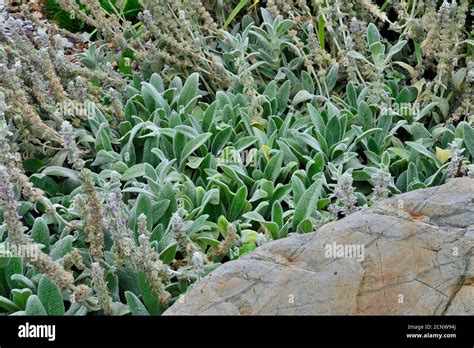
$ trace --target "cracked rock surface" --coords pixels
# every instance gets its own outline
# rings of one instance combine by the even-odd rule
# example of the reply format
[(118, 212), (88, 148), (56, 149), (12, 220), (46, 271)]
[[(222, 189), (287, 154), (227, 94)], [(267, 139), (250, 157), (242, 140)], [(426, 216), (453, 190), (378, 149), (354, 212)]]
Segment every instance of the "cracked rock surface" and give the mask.
[[(314, 233), (293, 236), (266, 244), (236, 261), (226, 263), (194, 285), (183, 298), (168, 309), (164, 315), (383, 315), (474, 315), (474, 180), (467, 178), (457, 178), (439, 187), (405, 193), (379, 203), (370, 208), (324, 226)], [(326, 245), (346, 247), (345, 253), (329, 257), (326, 253)], [(349, 249), (353, 246), (360, 249)]]

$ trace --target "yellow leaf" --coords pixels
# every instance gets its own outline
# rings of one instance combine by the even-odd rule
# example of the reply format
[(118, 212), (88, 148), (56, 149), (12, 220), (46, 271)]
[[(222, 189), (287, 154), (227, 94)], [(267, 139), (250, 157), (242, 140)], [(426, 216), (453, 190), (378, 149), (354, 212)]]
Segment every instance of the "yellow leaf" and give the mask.
[(436, 156), (440, 161), (443, 165), (451, 156), (451, 152), (450, 149), (444, 149), (444, 150), (438, 147), (436, 147)]
[(265, 131), (265, 126), (260, 120), (256, 119), (252, 119), (251, 122), (251, 126), (253, 126), (261, 130), (261, 131)]

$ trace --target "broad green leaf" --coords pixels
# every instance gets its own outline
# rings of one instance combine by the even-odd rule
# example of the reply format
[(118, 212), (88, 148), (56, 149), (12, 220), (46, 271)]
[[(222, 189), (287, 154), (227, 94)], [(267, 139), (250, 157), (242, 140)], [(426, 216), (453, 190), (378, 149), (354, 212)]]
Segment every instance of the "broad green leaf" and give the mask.
[(84, 305), (77, 303), (72, 303), (68, 310), (65, 314), (67, 316), (83, 316), (87, 315), (88, 311), (88, 310)]
[(8, 255), (3, 251), (1, 251), (0, 254), (0, 268), (2, 268), (8, 266), (10, 262), (10, 257), (5, 256)]
[(265, 168), (264, 174), (264, 178), (273, 182), (277, 181), (276, 180), (279, 176), (281, 172), (281, 169), (283, 161), (283, 152), (280, 151), (280, 152), (272, 157)]
[(331, 67), (326, 76), (325, 79), (326, 84), (328, 93), (332, 91), (334, 88), (336, 84), (339, 70), (339, 64), (337, 63)]
[[(469, 152), (471, 156), (472, 161), (470, 162), (474, 162), (474, 128), (469, 125), (468, 123), (464, 123), (464, 135), (463, 139)], [(467, 153), (464, 154), (467, 155)]]
[(403, 159), (408, 160), (409, 156), (409, 154), (405, 149), (393, 147), (391, 147), (386, 150), (393, 152), (391, 153), (393, 153), (397, 156)]
[(247, 188), (243, 185), (237, 192), (231, 203), (228, 213), (228, 220), (230, 221), (234, 221), (238, 219), (244, 208), (246, 202), (247, 192)]
[(373, 44), (379, 42), (380, 42), (380, 35), (378, 30), (375, 24), (371, 23), (368, 25), (367, 32), (367, 40), (369, 47)]
[(26, 305), (25, 311), (26, 315), (33, 316), (46, 316), (47, 314), (46, 310), (41, 301), (37, 295), (30, 295), (28, 299)]
[(140, 300), (136, 295), (129, 291), (125, 291), (125, 297), (127, 301), (127, 305), (128, 305), (133, 316), (149, 316), (150, 314), (147, 310), (146, 308)]
[(338, 116), (333, 116), (329, 121), (326, 127), (325, 138), (326, 138), (327, 146), (330, 147), (340, 141), (342, 131), (340, 123)]
[(45, 176), (43, 175), (52, 176), (66, 177), (76, 181), (78, 181), (78, 172), (74, 170), (67, 168), (56, 166), (52, 166), (50, 167), (46, 167), (42, 172), (40, 175)]
[(313, 99), (314, 95), (305, 90), (300, 90), (294, 97), (292, 103), (294, 106), (300, 103)]
[(242, 255), (243, 255), (257, 248), (257, 247), (256, 243), (252, 242), (251, 242), (243, 245), (239, 250), (239, 254)]
[(419, 182), (418, 177), (418, 171), (416, 165), (412, 162), (410, 162), (408, 166), (407, 173), (407, 184), (410, 185), (410, 183), (415, 182)]
[(406, 141), (408, 142), (405, 142), (406, 145), (417, 152), (426, 156), (433, 160), (438, 166), (440, 164), (439, 161), (434, 154), (429, 151), (422, 145), (418, 143), (414, 142)]
[(160, 315), (163, 311), (162, 306), (158, 302), (158, 300), (154, 294), (149, 284), (143, 271), (138, 271), (138, 279), (140, 288), (140, 292), (144, 303), (148, 311), (152, 315)]
[(206, 237), (202, 236), (204, 237), (198, 237), (198, 240), (203, 242), (213, 247), (215, 247), (219, 246), (220, 242), (214, 238)]
[(42, 217), (38, 217), (40, 218), (35, 219), (31, 232), (31, 236), (34, 242), (40, 244), (44, 245), (43, 251), (46, 253), (49, 253), (50, 245), (50, 237), (48, 225)]
[[(139, 216), (143, 213), (147, 218), (147, 227), (150, 232), (153, 228), (153, 215), (154, 211), (153, 207), (153, 203), (148, 196), (144, 194), (140, 194), (138, 197), (133, 209), (133, 219), (130, 219), (129, 223), (129, 227), (134, 228), (137, 232), (137, 224)], [(138, 235), (135, 236), (138, 238)]]
[[(320, 210), (324, 209), (324, 208), (330, 204), (331, 200), (330, 198), (322, 198), (318, 200), (317, 205), (317, 209)], [(369, 178), (370, 180), (370, 175)]]
[(303, 182), (302, 181), (298, 176), (294, 175), (293, 175), (291, 179), (292, 184), (291, 189), (292, 187), (293, 196), (294, 203), (297, 204), (303, 195), (306, 189)]
[(353, 108), (357, 108), (357, 94), (353, 84), (351, 83), (353, 82), (348, 82), (346, 86), (346, 94), (348, 99), (350, 103)]
[(298, 224), (297, 231), (300, 233), (306, 233), (313, 232), (313, 230), (314, 232), (313, 225), (309, 219), (305, 219)]
[(111, 132), (108, 124), (104, 122), (100, 125), (99, 130), (96, 136), (95, 147), (96, 151), (104, 150), (105, 151), (113, 151), (112, 145), (111, 142)]
[(377, 42), (373, 44), (371, 44), (369, 49), (372, 55), (372, 61), (373, 59), (375, 65), (378, 66), (381, 64), (384, 57), (385, 51), (385, 47), (381, 42)]
[(177, 163), (181, 163), (180, 162), (181, 155), (186, 144), (186, 139), (185, 135), (181, 132), (176, 132), (176, 133), (173, 140), (173, 147), (174, 159), (175, 157)]
[(277, 99), (277, 111), (281, 113), (283, 113), (285, 110), (287, 106), (291, 90), (291, 82), (288, 80), (281, 85), (279, 89), (276, 97)]
[(61, 316), (65, 314), (65, 309), (62, 294), (57, 284), (52, 281), (47, 277), (43, 275), (40, 280), (38, 284), (38, 288), (37, 293), (38, 297), (41, 301), (46, 311), (49, 316)]
[(143, 98), (145, 102), (145, 105), (147, 109), (150, 113), (154, 112), (157, 108), (162, 107), (163, 107), (166, 102), (163, 97), (156, 89), (152, 84), (146, 82), (142, 82), (141, 93), (142, 91)]
[(349, 51), (347, 54), (347, 56), (351, 57), (351, 58), (359, 60), (363, 60), (365, 62), (370, 65), (374, 65), (368, 61), (363, 55), (355, 51)]
[(174, 243), (170, 245), (164, 250), (160, 253), (160, 258), (165, 264), (169, 264), (174, 260), (177, 250), (177, 245), (178, 244)]
[(192, 101), (194, 98), (198, 96), (199, 88), (199, 73), (192, 73), (187, 79), (181, 91), (178, 101), (178, 105), (183, 107), (188, 105), (188, 103)]
[(212, 142), (211, 148), (211, 152), (215, 155), (218, 155), (219, 151), (224, 147), (229, 140), (232, 134), (232, 127), (227, 127), (220, 131), (219, 131)]
[(373, 128), (374, 118), (371, 110), (369, 106), (366, 102), (362, 101), (359, 104), (357, 116), (358, 116), (357, 123), (362, 127), (364, 131), (366, 131), (372, 128)]
[(168, 209), (170, 205), (170, 201), (166, 199), (153, 203), (153, 224), (158, 223), (160, 220), (164, 215)]
[(272, 208), (272, 212), (271, 217), (272, 215), (272, 221), (276, 223), (280, 229), (283, 227), (283, 210), (281, 205), (280, 202), (276, 201), (273, 205)]
[(183, 169), (186, 163), (188, 157), (192, 154), (211, 137), (211, 133), (203, 133), (192, 139), (188, 142), (186, 144), (183, 149), (181, 156), (180, 164), (179, 166), (181, 170)]
[(385, 63), (388, 63), (393, 56), (403, 49), (407, 42), (406, 40), (402, 40), (398, 42), (398, 43), (391, 47), (385, 59)]
[(263, 223), (265, 222), (265, 220), (263, 216), (257, 212), (253, 211), (251, 211), (244, 214), (243, 215), (244, 218), (247, 219), (252, 220), (250, 221), (255, 221)]
[(23, 262), (21, 258), (16, 257), (12, 257), (9, 263), (4, 269), (7, 284), (10, 289), (15, 288), (22, 288), (23, 284), (15, 279), (14, 280), (14, 275), (22, 275), (23, 273)]
[(97, 154), (95, 159), (93, 163), (90, 165), (95, 166), (100, 166), (104, 164), (113, 163), (121, 160), (121, 156), (114, 152), (104, 150), (100, 150)]
[(279, 233), (280, 229), (278, 225), (274, 222), (266, 222), (261, 224), (265, 227), (265, 229), (269, 231), (271, 236), (272, 236), (272, 239), (275, 240), (279, 239)]
[(150, 78), (150, 82), (160, 94), (164, 92), (164, 85), (163, 80), (159, 74), (154, 72)]
[(23, 309), (27, 306), (26, 305), (28, 299), (32, 294), (32, 290), (27, 288), (23, 288), (25, 289), (12, 289), (11, 293), (12, 295), (13, 302), (19, 307)]
[(36, 287), (34, 283), (27, 277), (21, 274), (15, 274), (11, 276), (11, 279), (17, 283), (21, 287), (29, 288), (30, 289), (35, 292), (36, 291)]
[(296, 202), (296, 208), (293, 217), (293, 230), (296, 231), (299, 224), (304, 220), (311, 216), (311, 215), (317, 207), (316, 204), (319, 198), (321, 192), (322, 186), (322, 179), (318, 179), (307, 189), (298, 202)]
[(409, 103), (411, 100), (411, 94), (409, 89), (405, 87), (399, 92), (396, 98), (396, 102), (400, 104), (407, 103)]
[(0, 308), (2, 308), (9, 312), (13, 312), (21, 309), (13, 302), (7, 298), (0, 296)]
[(72, 245), (74, 240), (74, 236), (68, 235), (58, 240), (51, 248), (51, 250), (49, 254), (53, 259), (53, 260), (57, 260), (63, 257), (72, 250)]
[(258, 138), (254, 136), (247, 136), (242, 138), (241, 138), (234, 143), (234, 146), (237, 151), (242, 151), (257, 142)]

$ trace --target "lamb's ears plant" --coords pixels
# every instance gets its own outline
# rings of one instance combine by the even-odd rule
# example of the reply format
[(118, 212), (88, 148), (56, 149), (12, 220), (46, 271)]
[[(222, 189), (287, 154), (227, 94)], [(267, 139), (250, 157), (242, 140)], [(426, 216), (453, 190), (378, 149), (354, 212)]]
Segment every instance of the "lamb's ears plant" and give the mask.
[[(0, 306), (2, 314), (115, 315), (159, 315), (182, 296), (190, 286), (224, 262), (236, 259), (263, 244), (292, 234), (317, 231), (320, 226), (401, 192), (440, 185), (455, 176), (473, 175), (474, 131), (472, 124), (472, 34), (466, 21), (468, 2), (442, 4), (413, 2), (407, 7), (387, 0), (381, 8), (371, 1), (344, 4), (294, 2), (268, 1), (259, 12), (235, 17), (233, 30), (221, 31), (212, 10), (197, 2), (160, 1), (139, 1), (144, 10), (132, 25), (119, 2), (106, 10), (94, 2), (91, 12), (70, 1), (58, 1), (80, 19), (96, 27), (83, 52), (74, 58), (68, 56), (75, 48), (45, 23), (38, 29), (36, 19), (26, 31), (13, 20), (0, 23), (0, 99), (0, 250), (6, 250), (0, 256)], [(39, 258), (17, 258), (7, 246), (14, 243), (28, 246)], [(219, 2), (215, 8), (232, 11), (231, 2)], [(84, 39), (77, 35), (78, 48)]]

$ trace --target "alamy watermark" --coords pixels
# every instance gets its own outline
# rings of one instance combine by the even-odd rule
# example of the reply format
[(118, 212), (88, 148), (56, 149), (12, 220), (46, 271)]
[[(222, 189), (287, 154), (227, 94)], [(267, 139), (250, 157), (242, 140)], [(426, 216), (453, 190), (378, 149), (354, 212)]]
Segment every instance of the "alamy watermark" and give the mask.
[(95, 110), (95, 106), (94, 102), (87, 100), (81, 102), (70, 100), (66, 100), (62, 102), (58, 102), (55, 106), (55, 113), (63, 117), (77, 117), (83, 119), (87, 119), (91, 118), (94, 114)]
[(238, 150), (230, 147), (223, 150), (218, 158), (219, 163), (226, 164), (240, 164), (246, 167), (251, 165), (257, 167), (257, 149), (253, 148), (245, 150)]
[(23, 325), (19, 325), (18, 330), (18, 338), (45, 338), (49, 341), (55, 341), (56, 337), (56, 325), (41, 325), (31, 324), (27, 322)]
[(405, 102), (401, 102), (401, 103), (389, 101), (388, 103), (384, 102), (380, 105), (381, 115), (400, 116), (404, 118), (414, 117), (414, 116), (419, 114), (421, 109), (420, 107), (420, 103), (416, 102), (412, 103)]
[(365, 246), (362, 244), (339, 244), (335, 242), (331, 244), (325, 244), (325, 257), (330, 258), (354, 258), (360, 262), (364, 261), (365, 257)]
[(25, 258), (34, 261), (38, 259), (40, 252), (40, 244), (25, 244), (21, 245), (11, 244), (8, 240), (0, 245), (0, 258)]

